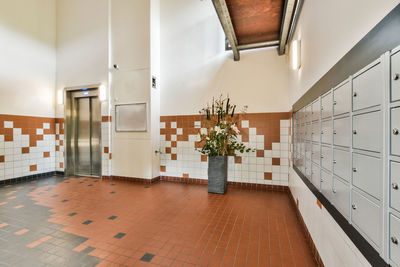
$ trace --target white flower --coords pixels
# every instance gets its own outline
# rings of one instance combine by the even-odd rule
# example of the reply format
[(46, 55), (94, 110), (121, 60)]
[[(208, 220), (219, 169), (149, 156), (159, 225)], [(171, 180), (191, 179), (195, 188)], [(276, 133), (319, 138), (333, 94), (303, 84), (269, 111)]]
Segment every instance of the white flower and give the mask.
[(233, 131), (237, 134), (241, 133), (240, 132), (236, 125), (234, 123), (231, 128), (232, 128)]
[(218, 134), (225, 132), (218, 126), (215, 126), (214, 129), (214, 131)]

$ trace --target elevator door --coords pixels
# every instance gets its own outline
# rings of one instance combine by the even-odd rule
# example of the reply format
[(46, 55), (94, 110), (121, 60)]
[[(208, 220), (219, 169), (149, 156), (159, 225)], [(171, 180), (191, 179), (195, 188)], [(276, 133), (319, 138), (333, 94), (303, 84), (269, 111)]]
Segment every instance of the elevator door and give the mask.
[(98, 97), (73, 97), (73, 129), (72, 134), (73, 142), (72, 151), (74, 167), (74, 174), (84, 176), (101, 176), (101, 146), (100, 142), (101, 138), (101, 121), (100, 102)]

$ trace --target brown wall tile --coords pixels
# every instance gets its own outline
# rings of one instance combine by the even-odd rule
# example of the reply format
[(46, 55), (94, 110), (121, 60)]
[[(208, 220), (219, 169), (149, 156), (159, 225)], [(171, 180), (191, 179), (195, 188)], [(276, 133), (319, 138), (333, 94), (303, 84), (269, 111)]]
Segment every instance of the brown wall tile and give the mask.
[(104, 147), (104, 153), (107, 154), (109, 153), (109, 147)]
[(30, 171), (37, 171), (37, 165), (30, 165)]
[(272, 165), (279, 166), (280, 164), (280, 158), (272, 158)]
[(160, 166), (160, 171), (162, 172), (166, 172), (166, 166)]
[(272, 180), (272, 173), (270, 172), (264, 172), (264, 180)]
[(112, 117), (110, 116), (102, 116), (102, 122), (112, 122)]
[(50, 152), (43, 152), (43, 157), (45, 158), (49, 158), (50, 156)]
[(5, 156), (3, 155), (1, 156), (0, 157), (0, 163), (6, 162), (5, 161)]
[(238, 156), (235, 156), (234, 160), (236, 164), (241, 164), (242, 162), (242, 157)]
[(257, 157), (264, 157), (264, 150), (257, 150), (256, 153)]
[(207, 155), (201, 155), (201, 162), (207, 162), (208, 160), (208, 159)]
[(30, 148), (28, 147), (23, 147), (22, 149), (21, 147), (22, 153), (23, 154), (28, 154), (30, 152)]

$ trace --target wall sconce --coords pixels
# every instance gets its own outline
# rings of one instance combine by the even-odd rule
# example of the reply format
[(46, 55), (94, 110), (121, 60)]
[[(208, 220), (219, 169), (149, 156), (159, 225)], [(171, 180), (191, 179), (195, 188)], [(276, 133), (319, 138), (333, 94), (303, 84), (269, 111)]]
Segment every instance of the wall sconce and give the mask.
[(296, 70), (300, 68), (301, 66), (301, 41), (299, 40), (293, 40), (291, 44), (291, 65), (293, 70)]
[(58, 105), (63, 105), (64, 103), (64, 91), (62, 90), (58, 90), (57, 95), (57, 101)]
[(99, 91), (99, 100), (101, 101), (105, 101), (107, 98), (107, 90), (106, 86), (102, 84), (101, 86), (100, 84)]

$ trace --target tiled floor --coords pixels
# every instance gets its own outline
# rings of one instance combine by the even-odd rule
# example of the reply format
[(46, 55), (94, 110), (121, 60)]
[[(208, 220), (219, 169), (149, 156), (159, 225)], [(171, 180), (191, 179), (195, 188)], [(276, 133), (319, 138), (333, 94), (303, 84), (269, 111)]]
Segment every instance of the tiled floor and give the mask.
[(150, 265), (155, 266), (316, 266), (288, 194), (281, 192), (267, 192), (236, 189), (230, 189), (226, 195), (207, 194), (207, 186), (166, 183), (160, 183), (149, 186), (119, 181), (105, 181), (89, 178), (50, 178), (37, 181), (0, 188), (0, 266), (115, 266), (119, 265), (134, 266)]

